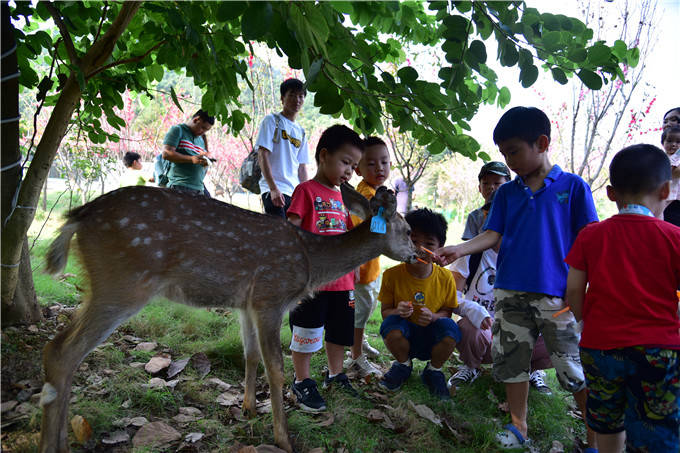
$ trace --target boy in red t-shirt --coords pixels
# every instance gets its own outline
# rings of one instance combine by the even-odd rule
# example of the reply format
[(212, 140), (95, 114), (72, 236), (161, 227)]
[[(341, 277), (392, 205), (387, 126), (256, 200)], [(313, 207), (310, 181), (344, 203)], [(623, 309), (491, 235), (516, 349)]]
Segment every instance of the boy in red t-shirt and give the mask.
[[(292, 332), (291, 351), (295, 374), (292, 389), (301, 408), (306, 411), (315, 412), (326, 410), (326, 403), (317, 390), (316, 382), (310, 378), (310, 363), (312, 354), (322, 348), (322, 335), (325, 327), (325, 345), (329, 371), (325, 376), (323, 388), (335, 384), (353, 394), (357, 395), (343, 371), (344, 346), (353, 346), (354, 326), (354, 271), (344, 276), (324, 286), (311, 298), (300, 303), (290, 314), (289, 318)], [(334, 235), (343, 233), (353, 227), (349, 212), (344, 206), (339, 186), (350, 179), (362, 156), (364, 145), (358, 134), (346, 126), (335, 125), (323, 131), (316, 148), (315, 158), (318, 168), (314, 178), (296, 186), (287, 215), (289, 221), (305, 230), (322, 235)]]
[(597, 442), (600, 453), (621, 452), (625, 441), (628, 451), (663, 452), (679, 451), (680, 410), (678, 406), (680, 395), (680, 342), (677, 289), (680, 282), (680, 228), (659, 219), (668, 195), (671, 176), (669, 160), (663, 151), (652, 145), (633, 145), (622, 150), (613, 159), (610, 166), (611, 186), (607, 186), (607, 195), (619, 207), (619, 214), (601, 222), (588, 225), (579, 234), (565, 260), (570, 267), (567, 282), (566, 299), (577, 320), (583, 319), (583, 330), (580, 343), (581, 359), (588, 389), (586, 418), (588, 426), (597, 433)]

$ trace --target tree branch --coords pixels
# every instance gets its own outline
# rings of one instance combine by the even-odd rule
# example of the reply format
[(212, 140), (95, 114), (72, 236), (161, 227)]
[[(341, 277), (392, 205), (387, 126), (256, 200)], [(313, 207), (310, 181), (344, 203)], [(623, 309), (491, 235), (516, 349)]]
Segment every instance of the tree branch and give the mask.
[(42, 2), (51, 15), (60, 32), (65, 44), (68, 56), (73, 65), (79, 67), (80, 65), (80, 60), (77, 55), (73, 42), (65, 24), (62, 20), (61, 13), (57, 9), (52, 2)]
[(104, 8), (98, 28), (93, 40), (93, 43), (97, 41), (100, 35), (104, 21), (105, 21), (109, 6), (108, 2), (106, 0), (104, 3)]
[(126, 59), (118, 60), (96, 69), (92, 72), (86, 75), (86, 80), (91, 78), (100, 73), (108, 69), (119, 65), (133, 63), (140, 61), (150, 54), (152, 52), (161, 46), (167, 43), (167, 40), (163, 40), (155, 45), (149, 49), (143, 54), (138, 56), (131, 57)]

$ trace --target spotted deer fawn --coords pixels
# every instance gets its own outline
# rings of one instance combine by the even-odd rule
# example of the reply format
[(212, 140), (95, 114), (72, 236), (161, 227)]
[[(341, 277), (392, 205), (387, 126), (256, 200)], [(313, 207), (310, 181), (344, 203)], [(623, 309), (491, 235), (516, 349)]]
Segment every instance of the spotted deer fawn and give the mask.
[[(243, 409), (249, 416), (256, 413), (255, 387), (257, 366), (262, 356), (270, 388), (275, 442), (288, 452), (292, 451), (283, 403), (283, 359), (279, 335), (283, 317), (291, 305), (311, 294), (318, 287), (347, 273), (363, 263), (381, 254), (399, 261), (414, 261), (417, 251), (410, 239), (410, 227), (396, 211), (396, 198), (392, 192), (381, 187), (370, 202), (346, 184), (342, 189), (343, 200), (350, 211), (367, 220), (347, 233), (334, 236), (320, 236), (302, 230), (282, 219), (249, 211), (211, 199), (158, 188), (128, 187), (114, 191), (70, 212), (67, 221), (48, 252), (47, 271), (55, 275), (65, 267), (71, 238), (75, 233), (79, 253), (89, 281), (89, 294), (70, 325), (45, 346), (43, 353), (45, 380), (41, 396), (42, 418), (40, 452), (65, 452), (69, 450), (67, 426), (68, 405), (74, 372), (87, 354), (107, 338), (116, 327), (139, 311), (153, 296), (162, 295), (179, 302), (201, 306), (232, 307), (241, 310), (241, 328), (246, 367)], [(370, 217), (377, 214), (380, 207), (387, 222), (386, 234), (370, 232)]]

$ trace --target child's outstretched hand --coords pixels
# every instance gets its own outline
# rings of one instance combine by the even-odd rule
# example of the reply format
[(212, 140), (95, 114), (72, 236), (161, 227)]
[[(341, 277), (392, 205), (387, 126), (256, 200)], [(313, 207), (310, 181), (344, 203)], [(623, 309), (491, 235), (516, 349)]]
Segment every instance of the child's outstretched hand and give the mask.
[(407, 301), (400, 301), (397, 306), (397, 311), (400, 317), (404, 318), (408, 318), (413, 312), (413, 307), (411, 302)]
[(460, 250), (460, 245), (455, 245), (453, 246), (446, 246), (435, 250), (435, 256), (434, 258), (437, 263), (442, 266), (445, 266), (453, 262), (464, 254)]

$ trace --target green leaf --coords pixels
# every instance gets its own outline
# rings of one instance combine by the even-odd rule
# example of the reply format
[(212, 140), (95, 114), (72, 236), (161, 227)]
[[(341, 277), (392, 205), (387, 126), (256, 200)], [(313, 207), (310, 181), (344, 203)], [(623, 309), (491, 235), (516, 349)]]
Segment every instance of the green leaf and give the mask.
[(247, 6), (246, 2), (235, 1), (219, 2), (218, 5), (219, 5), (216, 12), (216, 19), (220, 22), (224, 22), (238, 17), (245, 11)]
[(594, 66), (600, 66), (608, 62), (611, 55), (611, 51), (609, 47), (601, 43), (597, 43), (588, 49), (588, 62)]
[(498, 101), (498, 105), (502, 108), (503, 108), (509, 104), (511, 100), (511, 94), (510, 90), (506, 87), (504, 86), (499, 90)]
[(461, 41), (466, 41), (468, 34), (469, 21), (461, 15), (449, 15), (442, 21), (445, 27), (441, 35), (446, 39)]
[(485, 152), (484, 151), (480, 151), (477, 155), (479, 158), (486, 162), (491, 161), (491, 157)]
[(561, 33), (558, 31), (547, 31), (542, 35), (543, 44), (546, 50), (551, 51), (555, 51), (561, 47)]
[(538, 68), (532, 64), (521, 69), (519, 77), (521, 84), (524, 88), (527, 88), (533, 84), (537, 80), (538, 74)]
[(479, 40), (474, 40), (470, 45), (468, 50), (471, 54), (475, 56), (476, 60), (480, 63), (485, 63), (487, 58), (486, 48), (483, 42)]
[(513, 66), (517, 63), (519, 56), (517, 49), (514, 43), (507, 38), (499, 48), (501, 65), (509, 67)]
[(625, 42), (621, 40), (616, 40), (612, 48), (612, 54), (613, 54), (621, 61), (626, 57), (627, 51), (627, 46)]
[(271, 26), (273, 15), (273, 11), (271, 3), (267, 2), (253, 2), (248, 7), (243, 14), (241, 18), (241, 27), (243, 35), (246, 40), (255, 40), (265, 35)]
[(306, 75), (306, 82), (308, 85), (314, 83), (314, 82), (319, 74), (323, 65), (324, 61), (322, 58), (319, 58), (310, 65), (308, 73)]
[(240, 111), (239, 110), (236, 110), (232, 111), (231, 119), (232, 127), (235, 131), (240, 131), (243, 127), (245, 124), (245, 118), (244, 114)]
[(568, 59), (574, 62), (575, 63), (579, 63), (584, 62), (587, 56), (587, 52), (584, 48), (580, 47), (578, 47), (570, 50), (567, 55)]
[(551, 68), (551, 72), (554, 79), (555, 80), (562, 85), (565, 85), (568, 81), (566, 76), (563, 70), (557, 67), (553, 67), (555, 68)]
[(409, 66), (405, 66), (397, 71), (397, 75), (400, 79), (402, 83), (409, 85), (416, 81), (418, 77), (418, 73), (413, 67)]
[(628, 63), (631, 67), (635, 67), (638, 65), (640, 57), (640, 53), (639, 48), (635, 47), (637, 48), (630, 49), (628, 53), (627, 61)]
[(178, 98), (174, 89), (174, 87), (170, 87), (171, 93), (171, 97), (174, 103), (183, 114), (184, 112), (179, 102)]
[(576, 74), (579, 78), (588, 88), (593, 90), (597, 90), (601, 88), (603, 83), (601, 77), (596, 73), (586, 69), (582, 69)]

